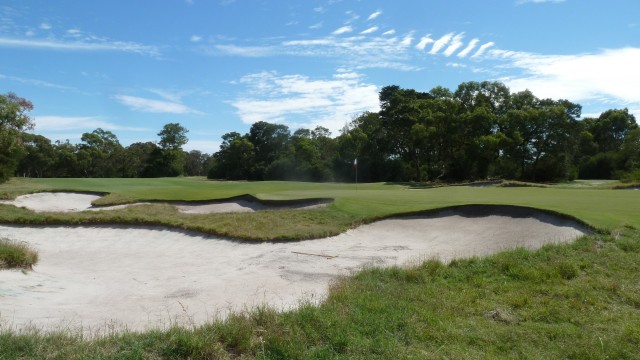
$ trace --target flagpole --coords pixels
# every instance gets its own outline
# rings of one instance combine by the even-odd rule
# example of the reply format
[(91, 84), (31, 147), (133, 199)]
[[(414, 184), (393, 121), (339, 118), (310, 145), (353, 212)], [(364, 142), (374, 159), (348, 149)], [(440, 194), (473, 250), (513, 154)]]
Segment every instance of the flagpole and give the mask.
[(355, 178), (356, 182), (356, 193), (358, 190), (358, 170), (357, 157), (354, 161), (355, 168), (356, 180)]

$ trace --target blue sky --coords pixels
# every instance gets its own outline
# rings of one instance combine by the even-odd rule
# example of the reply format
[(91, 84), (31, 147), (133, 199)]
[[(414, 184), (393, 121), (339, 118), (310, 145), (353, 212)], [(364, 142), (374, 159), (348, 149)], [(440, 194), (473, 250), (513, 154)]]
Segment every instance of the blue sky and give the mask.
[(364, 111), (378, 111), (377, 93), (382, 86), (393, 85), (427, 91), (438, 85), (454, 90), (462, 81), (503, 81), (513, 92), (528, 89), (540, 98), (565, 98), (583, 105), (583, 116), (596, 116), (605, 109), (626, 107), (640, 119), (640, 0), (454, 0), (444, 1), (310, 0), (306, 1), (214, 0), (121, 0), (99, 1), (3, 0), (0, 4), (0, 93), (13, 92), (34, 102), (35, 132), (56, 140), (79, 141), (81, 134), (99, 127), (114, 132), (124, 146), (137, 141), (156, 141), (159, 130), (168, 122), (179, 122), (189, 130), (187, 149), (198, 149), (210, 153), (216, 151), (223, 134), (231, 131), (246, 132), (253, 122), (261, 120), (286, 124), (291, 128), (325, 126), (336, 136), (345, 123)]

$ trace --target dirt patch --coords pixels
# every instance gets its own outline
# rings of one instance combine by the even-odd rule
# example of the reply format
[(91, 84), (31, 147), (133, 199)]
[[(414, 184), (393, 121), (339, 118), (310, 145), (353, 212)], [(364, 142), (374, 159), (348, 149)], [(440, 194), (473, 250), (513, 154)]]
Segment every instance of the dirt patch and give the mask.
[(267, 304), (279, 309), (294, 308), (302, 299), (314, 302), (324, 299), (330, 282), (338, 276), (347, 275), (366, 266), (402, 265), (435, 257), (446, 261), (456, 258), (491, 254), (512, 247), (537, 248), (547, 243), (571, 241), (589, 230), (574, 222), (527, 210), (531, 216), (513, 216), (458, 209), (423, 216), (389, 219), (366, 225), (337, 236), (323, 239), (286, 243), (251, 243), (231, 241), (161, 228), (95, 227), (34, 227), (0, 226), (0, 236), (26, 242), (40, 253), (40, 262), (27, 276), (19, 271), (0, 272), (0, 322), (3, 326), (21, 329), (30, 325), (46, 330), (62, 329), (78, 329), (94, 335), (125, 327), (132, 330), (201, 324), (216, 317), (223, 317), (230, 311), (242, 310), (261, 304)]

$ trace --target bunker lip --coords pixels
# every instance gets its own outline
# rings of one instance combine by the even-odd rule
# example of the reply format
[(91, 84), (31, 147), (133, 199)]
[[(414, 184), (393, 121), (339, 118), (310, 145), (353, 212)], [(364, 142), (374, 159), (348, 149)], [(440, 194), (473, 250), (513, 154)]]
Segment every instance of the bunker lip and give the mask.
[(426, 259), (436, 258), (446, 262), (456, 258), (487, 255), (515, 247), (538, 248), (545, 244), (570, 241), (591, 231), (579, 223), (530, 208), (483, 206), (453, 208), (377, 221), (329, 238), (292, 242), (246, 243), (156, 227), (101, 226), (96, 227), (0, 226), (0, 236), (25, 241), (40, 252), (40, 262), (28, 276), (16, 271), (0, 271), (0, 295), (3, 305), (0, 317), (0, 327), (22, 329), (32, 326), (47, 331), (63, 328), (98, 336), (120, 328), (138, 331), (175, 325), (191, 326), (203, 324), (216, 318), (223, 318), (232, 311), (240, 311), (264, 304), (282, 310), (296, 308), (302, 299), (317, 303), (325, 299), (330, 283), (339, 276), (348, 275), (365, 267), (416, 264)]
[(131, 206), (150, 204), (167, 204), (176, 206), (180, 212), (199, 214), (229, 212), (248, 212), (266, 210), (291, 209), (309, 209), (319, 207), (331, 203), (334, 199), (324, 198), (317, 198), (286, 200), (264, 200), (248, 194), (222, 199), (182, 201), (160, 200), (149, 200), (127, 204), (96, 206), (91, 203), (108, 193), (77, 192), (59, 191), (47, 191), (18, 196), (13, 200), (0, 201), (1, 204), (7, 204), (26, 208), (38, 212), (67, 212), (112, 210), (121, 209)]

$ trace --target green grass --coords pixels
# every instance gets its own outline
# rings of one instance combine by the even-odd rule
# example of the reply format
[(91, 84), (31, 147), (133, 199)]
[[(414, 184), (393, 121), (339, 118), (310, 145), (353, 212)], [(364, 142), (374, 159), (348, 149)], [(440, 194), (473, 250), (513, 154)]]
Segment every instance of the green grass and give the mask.
[(0, 330), (0, 359), (168, 359), (257, 358), (280, 359), (372, 358), (471, 359), (499, 358), (640, 359), (640, 191), (600, 189), (598, 185), (500, 188), (445, 187), (415, 190), (399, 185), (373, 184), (348, 185), (277, 182), (213, 182), (197, 178), (178, 179), (71, 179), (15, 180), (0, 186), (0, 196), (11, 197), (23, 192), (62, 190), (110, 192), (105, 202), (149, 200), (198, 200), (224, 198), (249, 193), (264, 199), (335, 198), (335, 202), (326, 208), (304, 211), (289, 210), (239, 214), (181, 215), (173, 206), (157, 204), (110, 212), (67, 214), (40, 214), (6, 205), (0, 207), (0, 222), (31, 224), (74, 224), (97, 223), (159, 224), (255, 240), (308, 238), (336, 233), (350, 227), (384, 217), (464, 204), (502, 204), (534, 207), (573, 216), (603, 231), (569, 244), (549, 245), (535, 251), (516, 249), (487, 257), (456, 260), (448, 264), (432, 260), (407, 268), (367, 269), (334, 282), (327, 300), (318, 306), (303, 304), (297, 310), (281, 313), (263, 307), (231, 316), (226, 320), (191, 328), (175, 328), (137, 333), (124, 331), (91, 340), (70, 332), (44, 333), (34, 330)]
[(187, 215), (179, 213), (173, 206), (157, 205), (134, 207), (125, 210), (71, 214), (40, 214), (6, 205), (0, 205), (0, 222), (26, 224), (80, 224), (111, 223), (163, 225), (235, 238), (258, 240), (286, 240), (322, 237), (339, 233), (355, 226), (389, 216), (430, 210), (445, 207), (469, 204), (493, 204), (525, 206), (548, 210), (577, 218), (598, 229), (609, 229), (627, 225), (640, 228), (640, 192), (625, 190), (571, 188), (495, 187), (478, 188), (463, 186), (442, 187), (425, 189), (410, 189), (403, 185), (371, 184), (351, 184), (328, 184), (289, 182), (217, 182), (199, 178), (164, 178), (160, 179), (17, 179), (0, 186), (0, 197), (9, 198), (21, 193), (70, 190), (109, 193), (100, 203), (104, 204), (153, 200), (201, 200), (226, 198), (246, 194), (250, 194), (262, 199), (278, 200), (312, 198), (334, 198), (335, 202), (325, 208), (305, 211), (287, 210), (242, 214)]
[(16, 268), (31, 269), (38, 261), (38, 255), (36, 251), (25, 244), (8, 239), (4, 239), (0, 238), (0, 269), (9, 269)]

